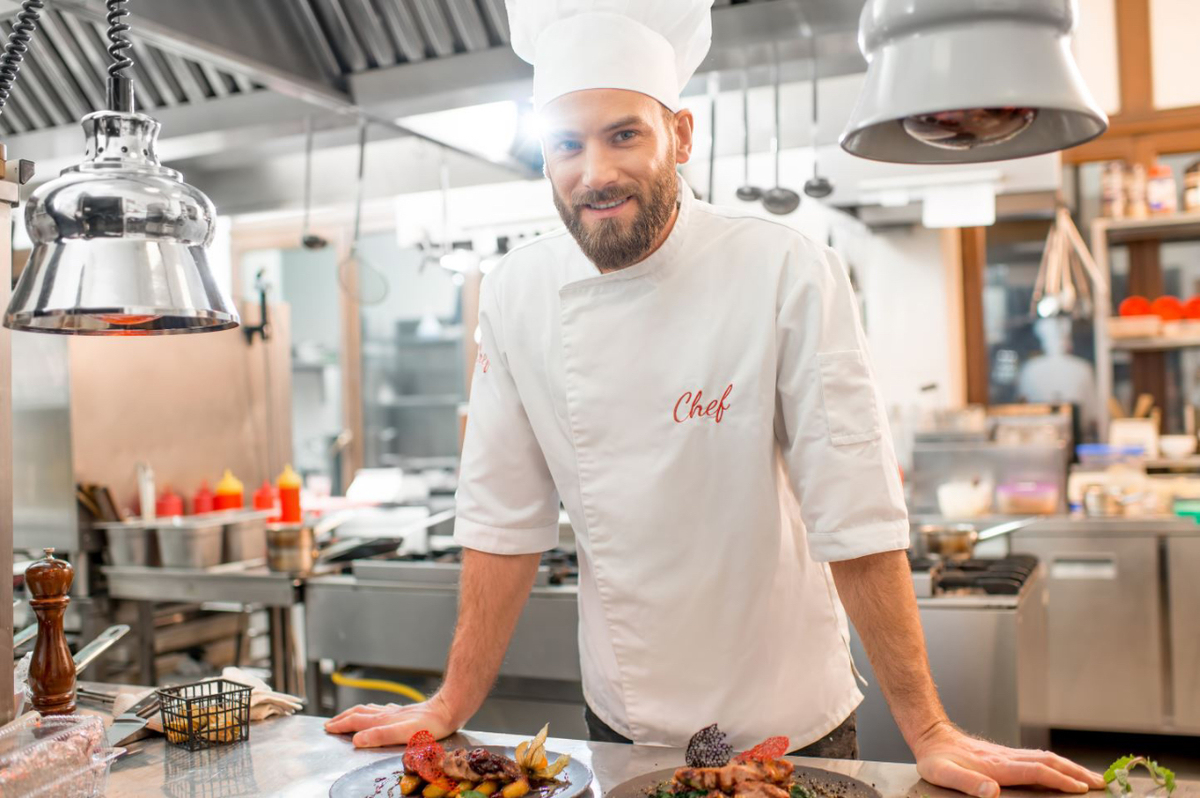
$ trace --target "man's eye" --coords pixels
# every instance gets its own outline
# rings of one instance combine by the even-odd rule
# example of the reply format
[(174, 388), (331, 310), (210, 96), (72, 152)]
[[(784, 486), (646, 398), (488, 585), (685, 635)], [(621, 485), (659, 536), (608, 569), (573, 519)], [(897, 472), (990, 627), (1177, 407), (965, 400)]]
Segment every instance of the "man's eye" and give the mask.
[(628, 130), (618, 132), (616, 135), (616, 141), (627, 141), (633, 139), (637, 135), (636, 131)]
[(581, 147), (578, 141), (568, 140), (562, 140), (556, 145), (556, 149), (560, 151), (567, 152), (575, 151)]

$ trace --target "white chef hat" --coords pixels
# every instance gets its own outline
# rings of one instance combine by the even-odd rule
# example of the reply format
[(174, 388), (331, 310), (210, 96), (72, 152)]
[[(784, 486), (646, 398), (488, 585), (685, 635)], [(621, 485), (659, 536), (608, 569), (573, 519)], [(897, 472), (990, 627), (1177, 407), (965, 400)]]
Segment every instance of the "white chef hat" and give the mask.
[(534, 105), (537, 110), (563, 94), (586, 89), (609, 88), (637, 91), (653, 97), (674, 112), (681, 108), (680, 93), (711, 47), (711, 0), (507, 0), (512, 46), (517, 55), (534, 66)]

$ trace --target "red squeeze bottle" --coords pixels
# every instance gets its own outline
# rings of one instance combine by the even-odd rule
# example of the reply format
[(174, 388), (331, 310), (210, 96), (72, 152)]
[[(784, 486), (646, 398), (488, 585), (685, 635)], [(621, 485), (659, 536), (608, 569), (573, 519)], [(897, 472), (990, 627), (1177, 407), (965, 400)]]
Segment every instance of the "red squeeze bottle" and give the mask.
[(157, 499), (155, 510), (157, 516), (163, 518), (175, 516), (182, 516), (184, 513), (184, 506), (182, 497), (167, 488), (163, 494)]
[(263, 484), (260, 487), (253, 495), (252, 501), (254, 510), (273, 510), (275, 506), (275, 493), (268, 480), (264, 480)]
[(244, 509), (243, 483), (234, 476), (230, 470), (226, 469), (222, 478), (216, 487), (214, 504), (216, 510)]
[(215, 495), (209, 487), (207, 481), (202, 481), (201, 485), (193, 496), (193, 513), (197, 515), (214, 511), (215, 507)]
[(300, 498), (301, 480), (289, 463), (277, 480), (281, 506), (281, 515), (279, 519), (280, 523), (302, 523), (302, 516)]

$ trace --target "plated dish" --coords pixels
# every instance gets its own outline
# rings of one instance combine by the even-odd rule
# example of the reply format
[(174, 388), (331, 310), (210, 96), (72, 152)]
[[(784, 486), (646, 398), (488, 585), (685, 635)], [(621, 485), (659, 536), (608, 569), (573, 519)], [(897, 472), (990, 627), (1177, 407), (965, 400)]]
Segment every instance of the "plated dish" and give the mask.
[(546, 750), (544, 745), (549, 728), (544, 728), (537, 737), (514, 748), (499, 746), (480, 746), (447, 750), (426, 732), (419, 732), (412, 737), (404, 755), (384, 759), (353, 771), (340, 778), (330, 789), (330, 798), (481, 798), (575, 798), (586, 791), (592, 780), (592, 772), (582, 763)]
[(880, 792), (859, 780), (830, 771), (794, 764), (784, 758), (791, 747), (787, 737), (773, 737), (746, 751), (736, 754), (719, 728), (714, 725), (705, 728), (692, 737), (687, 748), (684, 767), (653, 772), (621, 784), (607, 793), (605, 798), (878, 798)]

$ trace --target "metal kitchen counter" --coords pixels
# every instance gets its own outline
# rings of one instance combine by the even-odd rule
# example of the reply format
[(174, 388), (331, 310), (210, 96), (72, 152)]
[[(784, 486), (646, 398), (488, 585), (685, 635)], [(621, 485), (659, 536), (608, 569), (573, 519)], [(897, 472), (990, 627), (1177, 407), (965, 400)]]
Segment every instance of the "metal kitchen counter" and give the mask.
[(204, 569), (133, 566), (107, 566), (103, 568), (110, 597), (138, 602), (141, 679), (144, 683), (154, 683), (154, 635), (153, 604), (157, 602), (201, 603), (205, 602), (259, 605), (267, 609), (270, 637), (273, 684), (285, 692), (303, 696), (305, 688), (304, 659), (299, 655), (292, 610), (303, 602), (304, 579), (293, 574), (271, 571), (260, 563), (232, 563)]
[[(227, 746), (194, 753), (170, 745), (161, 737), (134, 744), (135, 755), (116, 762), (110, 776), (107, 795), (123, 798), (141, 796), (210, 796), (214, 798), (233, 798), (237, 796), (293, 796), (297, 798), (316, 798), (327, 795), (330, 785), (342, 775), (367, 763), (399, 754), (403, 749), (356, 750), (348, 738), (326, 735), (321, 717), (291, 716), (252, 725), (248, 744)], [(683, 764), (683, 750), (550, 739), (547, 749), (565, 753), (590, 766), (595, 774), (591, 795), (597, 798), (620, 783), (650, 771)], [(852, 776), (877, 787), (885, 798), (961, 798), (960, 794), (931, 786), (919, 778), (914, 765), (808, 759), (807, 763)], [(514, 745), (524, 738), (508, 735), (469, 732), (447, 741), (452, 746), (479, 744)], [(1200, 798), (1200, 782), (1180, 782), (1172, 798)], [(1003, 794), (1012, 798), (1046, 798), (1051, 792), (1007, 789)]]

